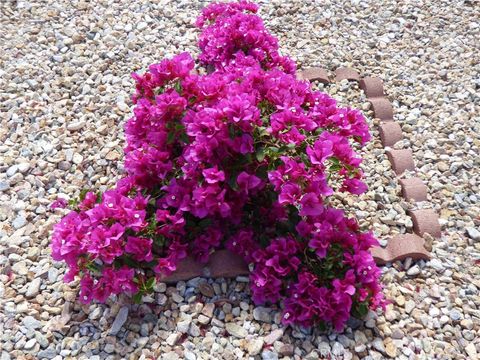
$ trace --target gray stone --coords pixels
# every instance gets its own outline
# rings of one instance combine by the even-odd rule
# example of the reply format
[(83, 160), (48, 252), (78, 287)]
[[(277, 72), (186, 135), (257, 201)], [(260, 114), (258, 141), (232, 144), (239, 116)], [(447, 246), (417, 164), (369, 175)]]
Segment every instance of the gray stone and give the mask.
[(452, 309), (449, 314), (450, 318), (454, 321), (458, 321), (462, 319), (463, 316), (462, 316), (461, 312), (455, 309)]
[(49, 347), (49, 348), (39, 351), (38, 354), (37, 353), (39, 359), (44, 359), (44, 358), (48, 359), (52, 359), (57, 355), (57, 351), (53, 347)]
[(197, 360), (197, 359), (196, 355), (192, 352), (187, 350), (185, 350), (183, 355), (184, 355), (185, 360)]
[(23, 227), (27, 224), (27, 221), (25, 217), (19, 215), (13, 220), (12, 225), (15, 229), (19, 229)]
[(49, 342), (45, 335), (44, 335), (40, 332), (35, 332), (35, 338), (40, 345), (42, 349), (48, 347), (49, 343)]
[(184, 301), (184, 298), (180, 295), (179, 294), (174, 292), (171, 296), (173, 301), (177, 302), (175, 303), (180, 303)]
[(158, 305), (163, 306), (167, 303), (168, 299), (166, 295), (161, 293), (160, 294), (156, 294), (156, 301)]
[(6, 174), (9, 177), (11, 177), (16, 174), (18, 170), (18, 166), (16, 165), (12, 165), (14, 166), (11, 166), (7, 169)]
[(58, 278), (59, 270), (54, 267), (51, 267), (48, 271), (48, 280), (51, 284), (52, 283), (56, 282), (57, 278)]
[(26, 328), (30, 330), (34, 330), (40, 328), (42, 325), (42, 323), (38, 320), (31, 316), (27, 316), (23, 319), (22, 323)]
[(103, 312), (103, 309), (100, 307), (96, 307), (89, 315), (89, 319), (92, 320), (96, 320), (100, 318)]
[(149, 326), (149, 324), (147, 323), (142, 323), (141, 326), (140, 331), (140, 335), (144, 337), (148, 336), (150, 331)]
[(139, 337), (141, 338), (137, 339), (137, 347), (139, 348), (143, 348), (148, 343), (149, 339), (148, 337)]
[(262, 352), (261, 356), (262, 360), (278, 360), (278, 356), (275, 352), (268, 350), (266, 350)]
[(343, 345), (342, 344), (338, 342), (334, 342), (333, 346), (332, 347), (332, 354), (339, 356), (343, 355), (345, 350)]
[(0, 181), (0, 191), (4, 191), (8, 190), (10, 186), (8, 182), (4, 181)]
[(106, 344), (104, 348), (104, 351), (109, 354), (112, 354), (115, 350), (115, 346), (112, 344)]
[(181, 332), (182, 333), (187, 333), (189, 329), (190, 325), (192, 321), (190, 318), (185, 320), (184, 320), (177, 323), (177, 330)]
[(123, 306), (119, 311), (109, 331), (110, 336), (111, 335), (116, 336), (126, 321), (128, 317), (129, 310), (127, 306)]
[(201, 335), (200, 329), (196, 324), (192, 323), (191, 323), (189, 331), (189, 334), (193, 337), (197, 337)]
[(381, 353), (385, 353), (386, 351), (383, 340), (380, 338), (375, 338), (372, 343), (373, 348), (381, 352)]
[(256, 307), (253, 311), (253, 316), (255, 320), (263, 322), (270, 323), (271, 321), (270, 309), (263, 307)]

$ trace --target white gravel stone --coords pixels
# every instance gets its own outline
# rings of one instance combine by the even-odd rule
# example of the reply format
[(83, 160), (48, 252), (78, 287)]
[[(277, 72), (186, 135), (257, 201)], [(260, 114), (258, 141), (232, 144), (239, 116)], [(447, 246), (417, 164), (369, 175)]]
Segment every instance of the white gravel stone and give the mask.
[(179, 333), (172, 333), (167, 337), (166, 342), (169, 346), (174, 346), (175, 344), (181, 336), (183, 334)]
[(70, 123), (67, 126), (67, 130), (72, 131), (77, 131), (83, 128), (86, 124), (86, 122), (84, 121), (78, 121)]
[(33, 297), (39, 294), (40, 286), (42, 282), (40, 278), (35, 278), (29, 285), (25, 294), (26, 297), (29, 298)]
[(284, 332), (283, 329), (276, 329), (274, 330), (264, 338), (266, 344), (272, 344), (276, 341), (280, 339), (283, 335)]
[(229, 334), (238, 338), (244, 338), (246, 337), (248, 333), (247, 333), (246, 329), (239, 325), (235, 323), (227, 323), (225, 326), (225, 328)]
[(468, 235), (472, 240), (476, 241), (480, 241), (480, 231), (473, 227), (467, 227), (466, 230)]
[(256, 338), (258, 339), (254, 339), (248, 342), (248, 347), (247, 349), (250, 356), (254, 356), (259, 354), (261, 351), (263, 347), (264, 343), (264, 339), (262, 338)]

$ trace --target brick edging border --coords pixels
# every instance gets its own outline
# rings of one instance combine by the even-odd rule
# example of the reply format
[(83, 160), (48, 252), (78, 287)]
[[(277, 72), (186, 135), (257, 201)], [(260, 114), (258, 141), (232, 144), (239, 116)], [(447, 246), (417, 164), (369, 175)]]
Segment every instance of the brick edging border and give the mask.
[[(401, 196), (407, 201), (422, 202), (427, 200), (428, 188), (419, 177), (407, 178), (401, 177), (406, 170), (415, 171), (415, 167), (412, 150), (408, 149), (395, 150), (390, 148), (403, 139), (403, 135), (400, 124), (393, 119), (393, 106), (385, 94), (382, 80), (377, 77), (363, 77), (354, 69), (346, 67), (336, 68), (334, 75), (335, 81), (345, 80), (358, 82), (359, 86), (365, 94), (373, 112), (374, 117), (380, 119), (380, 124), (378, 128), (381, 142), (385, 149), (393, 170), (401, 187)], [(424, 246), (425, 240), (421, 237), (427, 233), (437, 238), (441, 237), (441, 229), (437, 213), (430, 209), (410, 210), (408, 213), (412, 219), (414, 234), (404, 234), (393, 236), (387, 243), (386, 248), (376, 247), (372, 248), (371, 252), (377, 264), (382, 265), (386, 263), (411, 257), (416, 260), (421, 259), (429, 259), (430, 255)], [(331, 76), (327, 70), (319, 67), (312, 67), (298, 73), (300, 79), (312, 81), (319, 80), (325, 84), (330, 83)]]

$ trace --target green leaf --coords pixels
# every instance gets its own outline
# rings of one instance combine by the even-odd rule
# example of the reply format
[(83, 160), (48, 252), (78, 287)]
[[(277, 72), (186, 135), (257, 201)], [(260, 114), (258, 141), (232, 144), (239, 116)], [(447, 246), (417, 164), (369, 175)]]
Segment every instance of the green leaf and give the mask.
[(138, 265), (138, 263), (134, 260), (128, 256), (126, 255), (122, 257), (123, 263), (132, 268), (136, 268)]
[(174, 131), (170, 131), (167, 136), (167, 144), (172, 144), (174, 142), (175, 138), (175, 133)]
[(274, 154), (278, 154), (280, 149), (276, 147), (268, 147), (268, 152)]
[(212, 221), (212, 219), (210, 218), (205, 218), (201, 220), (198, 224), (198, 226), (199, 226), (204, 229), (211, 225)]
[(269, 134), (267, 130), (267, 127), (263, 126), (258, 126), (260, 127), (257, 127), (258, 132), (258, 136), (261, 137), (269, 136)]
[(148, 279), (146, 283), (145, 284), (145, 288), (149, 291), (151, 291), (152, 290), (156, 280), (155, 277), (151, 277), (153, 278)]
[(265, 158), (265, 149), (262, 147), (260, 147), (256, 152), (256, 158), (258, 162), (263, 162), (263, 161)]
[(181, 85), (180, 81), (176, 81), (178, 82), (175, 82), (174, 87), (175, 91), (180, 94), (181, 94), (181, 93), (183, 89)]
[(89, 189), (82, 189), (79, 194), (79, 200), (82, 201), (85, 199), (87, 192), (88, 194)]
[(327, 330), (327, 327), (325, 323), (326, 322), (320, 321), (317, 326), (319, 330), (320, 331), (322, 332)]
[(70, 199), (68, 202), (68, 206), (71, 208), (75, 208), (78, 204), (78, 200), (76, 199)]
[(235, 139), (236, 135), (236, 131), (234, 126), (233, 124), (229, 124), (228, 128), (229, 132), (229, 136), (231, 140)]
[(132, 299), (133, 299), (133, 300), (136, 304), (140, 304), (142, 299), (143, 293), (144, 292), (140, 291), (138, 292), (134, 295)]
[(363, 302), (358, 304), (354, 307), (352, 312), (355, 317), (362, 318), (368, 313), (368, 306), (366, 302)]
[(182, 132), (180, 136), (180, 140), (184, 143), (187, 144), (191, 143), (190, 142), (188, 135), (184, 132)]
[(143, 262), (142, 265), (149, 268), (155, 268), (153, 267), (157, 266), (158, 262), (154, 260), (153, 260), (149, 262)]
[(258, 168), (256, 172), (256, 176), (263, 180), (267, 180), (268, 176), (268, 166), (264, 165), (259, 167)]
[(234, 172), (229, 176), (228, 181), (228, 183), (231, 188), (235, 191), (237, 191), (239, 187), (238, 188), (237, 179), (237, 174), (238, 173)]

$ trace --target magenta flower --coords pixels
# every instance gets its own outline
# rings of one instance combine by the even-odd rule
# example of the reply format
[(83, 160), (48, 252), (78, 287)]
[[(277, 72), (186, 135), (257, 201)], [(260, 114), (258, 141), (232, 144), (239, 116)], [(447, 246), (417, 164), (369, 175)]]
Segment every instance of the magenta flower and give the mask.
[(153, 259), (152, 250), (152, 243), (153, 243), (152, 239), (144, 238), (129, 236), (126, 243), (125, 248), (125, 252), (132, 254), (134, 259), (138, 261), (150, 261)]
[(203, 170), (203, 175), (207, 183), (212, 184), (225, 180), (225, 175), (224, 171), (218, 170), (218, 169), (217, 165), (215, 167)]
[(65, 208), (67, 206), (67, 202), (66, 200), (62, 198), (58, 198), (57, 200), (53, 202), (50, 206), (51, 209), (54, 210), (58, 208)]
[(332, 141), (328, 140), (323, 141), (319, 140), (315, 142), (313, 147), (307, 147), (306, 151), (312, 164), (318, 165), (322, 165), (327, 158), (333, 155), (333, 145)]
[(257, 189), (261, 187), (262, 181), (257, 176), (250, 174), (246, 172), (242, 172), (238, 175), (237, 179), (237, 183), (239, 187), (243, 192), (248, 193), (250, 189), (251, 190)]
[(317, 216), (323, 213), (323, 207), (318, 196), (316, 194), (312, 193), (306, 193), (302, 198), (300, 202), (301, 204), (301, 209), (299, 213), (302, 216)]
[(353, 178), (351, 179), (345, 179), (343, 182), (341, 190), (343, 191), (347, 191), (353, 194), (359, 195), (367, 191), (367, 186), (360, 180)]

